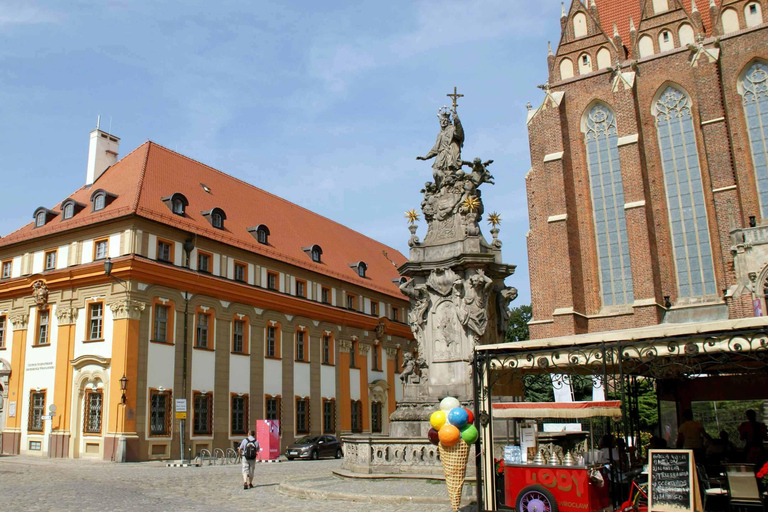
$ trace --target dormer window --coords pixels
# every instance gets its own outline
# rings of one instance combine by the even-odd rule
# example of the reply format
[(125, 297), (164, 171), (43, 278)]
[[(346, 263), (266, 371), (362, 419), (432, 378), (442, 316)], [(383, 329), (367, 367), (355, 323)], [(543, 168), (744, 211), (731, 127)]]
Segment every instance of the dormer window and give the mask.
[(320, 246), (315, 243), (313, 246), (307, 247), (302, 248), (303, 251), (309, 255), (313, 262), (320, 263), (321, 261), (321, 257), (323, 252)]
[(174, 215), (184, 216), (186, 208), (189, 204), (188, 201), (184, 195), (180, 193), (175, 193), (170, 196), (162, 198), (162, 200), (171, 210)]
[(268, 239), (270, 232), (266, 225), (261, 224), (255, 227), (249, 228), (247, 230), (259, 243), (264, 245), (268, 245)]
[(34, 227), (38, 228), (43, 226), (58, 214), (44, 207), (40, 207), (36, 209), (33, 216), (34, 220)]
[(367, 265), (365, 262), (361, 261), (358, 262), (353, 264), (348, 265), (355, 270), (359, 277), (364, 278), (366, 277)]
[(63, 201), (61, 207), (63, 214), (62, 220), (67, 220), (73, 218), (74, 216), (85, 208), (84, 204), (77, 202), (72, 199), (68, 199)]
[(94, 212), (102, 210), (118, 197), (102, 189), (98, 189), (91, 196), (91, 201), (93, 205), (93, 210)]
[(225, 212), (220, 208), (216, 207), (208, 211), (201, 212), (204, 217), (209, 221), (214, 228), (219, 229), (224, 229), (224, 222), (227, 218)]

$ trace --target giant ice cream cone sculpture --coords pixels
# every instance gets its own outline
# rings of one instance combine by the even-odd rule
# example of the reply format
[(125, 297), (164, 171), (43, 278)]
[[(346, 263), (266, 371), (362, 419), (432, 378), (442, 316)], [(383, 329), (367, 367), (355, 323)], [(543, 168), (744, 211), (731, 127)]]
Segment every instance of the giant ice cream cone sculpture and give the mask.
[(473, 423), (474, 419), (472, 413), (467, 409), (461, 407), (459, 401), (451, 396), (441, 400), (440, 410), (434, 412), (430, 418), (432, 428), (429, 432), (429, 439), (433, 444), (437, 444), (446, 480), (447, 487), (453, 511), (458, 511), (460, 507), (463, 483), (464, 483), (470, 447), (477, 439), (479, 433)]

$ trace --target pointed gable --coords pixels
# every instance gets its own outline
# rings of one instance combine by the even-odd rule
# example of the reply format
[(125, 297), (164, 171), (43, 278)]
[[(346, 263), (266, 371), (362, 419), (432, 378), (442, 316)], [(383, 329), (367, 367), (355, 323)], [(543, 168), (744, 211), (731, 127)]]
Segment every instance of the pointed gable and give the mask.
[(554, 62), (550, 70), (550, 82), (556, 82), (611, 67), (613, 62), (624, 59), (624, 53), (623, 48), (617, 48), (616, 41), (612, 40), (601, 26), (599, 9), (594, 0), (590, 0), (588, 8), (581, 0), (574, 0), (568, 12), (561, 20), (562, 25), (561, 40), (554, 58)]

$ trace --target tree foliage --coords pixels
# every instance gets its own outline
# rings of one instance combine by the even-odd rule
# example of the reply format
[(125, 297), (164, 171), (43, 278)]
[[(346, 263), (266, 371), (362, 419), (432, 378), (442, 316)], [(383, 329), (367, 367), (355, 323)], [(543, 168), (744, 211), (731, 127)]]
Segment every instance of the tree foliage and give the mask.
[(511, 342), (527, 340), (529, 339), (529, 332), (528, 323), (532, 318), (532, 309), (530, 305), (521, 305), (521, 306), (510, 308), (510, 315), (505, 340), (507, 342)]

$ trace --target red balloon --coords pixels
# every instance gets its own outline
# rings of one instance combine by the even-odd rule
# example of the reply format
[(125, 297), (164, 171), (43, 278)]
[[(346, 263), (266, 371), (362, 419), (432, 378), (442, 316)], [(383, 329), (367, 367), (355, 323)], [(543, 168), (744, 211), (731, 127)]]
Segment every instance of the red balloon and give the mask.
[(439, 435), (438, 431), (431, 427), (428, 433), (428, 438), (430, 442), (434, 445), (438, 445), (439, 441)]
[(464, 408), (468, 415), (467, 425), (468, 424), (473, 424), (474, 422), (474, 416), (472, 412), (467, 408)]

